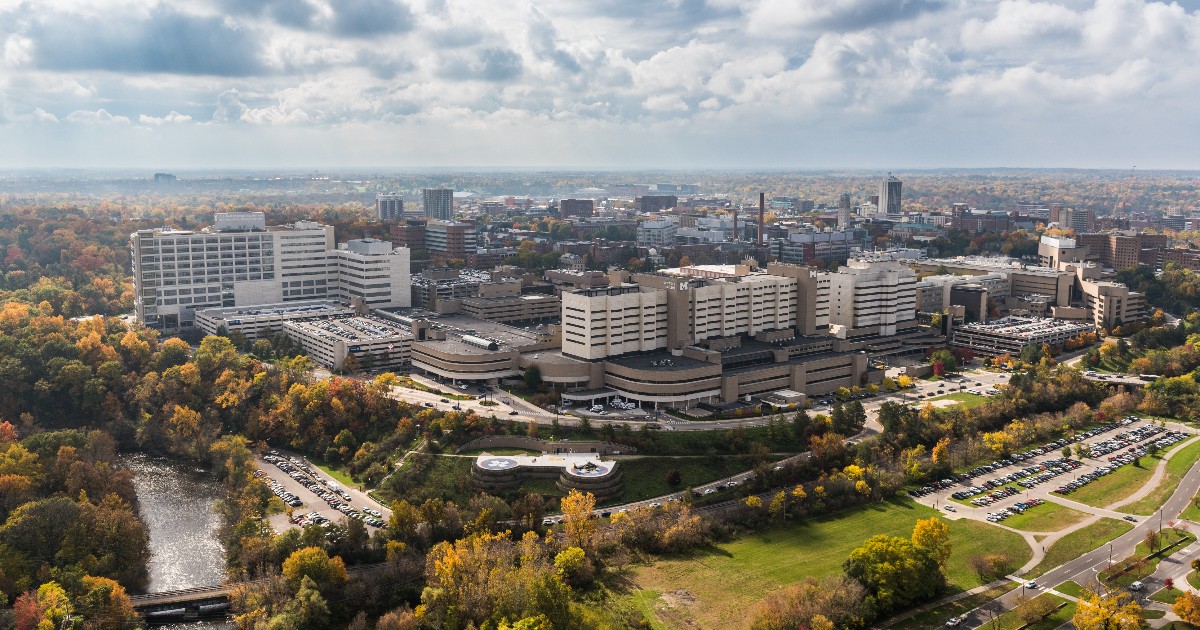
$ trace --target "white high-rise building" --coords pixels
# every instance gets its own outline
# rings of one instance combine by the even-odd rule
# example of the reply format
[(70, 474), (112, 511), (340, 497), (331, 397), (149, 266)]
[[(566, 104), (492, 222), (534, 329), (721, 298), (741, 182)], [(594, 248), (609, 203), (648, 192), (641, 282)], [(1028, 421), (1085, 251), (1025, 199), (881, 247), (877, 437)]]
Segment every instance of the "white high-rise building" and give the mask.
[(401, 221), (404, 217), (404, 202), (402, 194), (392, 193), (380, 193), (376, 195), (377, 211), (377, 216), (381, 222), (390, 223), (395, 223)]
[(878, 205), (878, 214), (887, 214), (898, 215), (902, 213), (901, 197), (902, 187), (902, 181), (890, 174), (887, 178), (880, 183)]
[(335, 298), (344, 303), (351, 303), (354, 298), (362, 298), (367, 306), (372, 308), (401, 307), (411, 306), (410, 251), (406, 248), (393, 248), (391, 242), (372, 239), (358, 239), (347, 242), (330, 254), (336, 268)]
[(451, 220), (453, 216), (454, 205), (453, 198), (454, 191), (452, 189), (440, 188), (431, 188), (427, 189), (422, 189), (424, 216), (428, 218), (446, 220)]
[[(346, 265), (347, 287), (354, 274), (363, 275), (365, 269), (371, 269), (370, 293), (379, 293), (382, 281), (377, 277), (385, 268), (393, 295), (387, 306), (409, 306), (411, 298), (408, 276), (408, 250), (403, 248), (387, 253), (362, 254), (347, 248), (345, 255), (335, 248), (334, 227), (307, 221), (268, 227), (262, 212), (216, 213), (214, 226), (198, 231), (159, 229), (140, 230), (130, 236), (136, 317), (144, 325), (170, 332), (193, 327), (196, 309), (247, 306), (348, 296), (359, 297), (350, 289), (340, 290), (341, 265)], [(378, 305), (385, 305), (378, 295), (371, 296)]]
[(840, 338), (874, 334), (888, 336), (916, 325), (916, 276), (912, 269), (898, 262), (860, 259), (852, 259), (836, 273), (830, 275), (830, 332)]

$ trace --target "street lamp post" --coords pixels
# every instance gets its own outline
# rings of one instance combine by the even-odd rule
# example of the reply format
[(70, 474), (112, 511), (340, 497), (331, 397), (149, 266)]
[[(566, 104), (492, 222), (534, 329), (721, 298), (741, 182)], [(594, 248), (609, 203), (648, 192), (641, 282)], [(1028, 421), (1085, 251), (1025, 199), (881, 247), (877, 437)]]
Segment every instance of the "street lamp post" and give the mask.
[(1108, 564), (1111, 565), (1112, 561), (1113, 545), (1111, 542), (1109, 546), (1110, 548), (1109, 553)]

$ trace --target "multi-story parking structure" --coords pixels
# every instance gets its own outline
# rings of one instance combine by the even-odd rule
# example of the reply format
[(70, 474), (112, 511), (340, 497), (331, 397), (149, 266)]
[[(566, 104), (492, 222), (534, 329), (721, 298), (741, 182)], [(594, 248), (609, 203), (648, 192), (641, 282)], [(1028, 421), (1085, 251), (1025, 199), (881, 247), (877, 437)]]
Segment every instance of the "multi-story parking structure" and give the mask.
[(306, 353), (319, 364), (330, 369), (342, 369), (348, 356), (354, 355), (360, 367), (385, 370), (402, 370), (407, 368), (411, 361), (412, 334), (393, 322), (374, 316), (350, 316), (343, 317), (288, 320), (282, 324), (285, 332), (302, 346)]
[(992, 356), (999, 356), (1004, 354), (1019, 355), (1025, 347), (1042, 345), (1059, 346), (1069, 339), (1082, 333), (1096, 330), (1092, 323), (1071, 322), (1052, 319), (1024, 318), (1011, 316), (988, 323), (970, 323), (955, 329), (952, 340), (952, 345), (973, 350), (977, 353)]

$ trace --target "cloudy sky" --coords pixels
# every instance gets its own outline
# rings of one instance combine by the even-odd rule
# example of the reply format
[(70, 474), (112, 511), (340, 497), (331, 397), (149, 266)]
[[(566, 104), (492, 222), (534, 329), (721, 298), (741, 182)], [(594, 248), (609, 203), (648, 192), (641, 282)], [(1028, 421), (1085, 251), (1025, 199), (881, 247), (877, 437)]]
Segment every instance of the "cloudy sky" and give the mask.
[(275, 0), (0, 0), (0, 167), (84, 166), (195, 167), (393, 167), (476, 166), (565, 168), (824, 167), (907, 168), (953, 166), (1200, 168), (1200, 1), (1083, 0)]

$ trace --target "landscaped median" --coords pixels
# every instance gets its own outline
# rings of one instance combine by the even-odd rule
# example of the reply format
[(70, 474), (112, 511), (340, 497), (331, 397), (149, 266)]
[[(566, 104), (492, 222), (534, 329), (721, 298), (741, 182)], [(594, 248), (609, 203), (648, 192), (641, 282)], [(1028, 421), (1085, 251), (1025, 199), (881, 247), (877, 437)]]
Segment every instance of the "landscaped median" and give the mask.
[(1160, 561), (1185, 547), (1196, 540), (1196, 535), (1181, 530), (1165, 529), (1161, 533), (1160, 549), (1152, 552), (1145, 541), (1138, 544), (1133, 555), (1120, 561), (1096, 576), (1101, 583), (1111, 586), (1127, 587), (1133, 582), (1142, 580), (1154, 573)]
[(1184, 475), (1200, 460), (1200, 440), (1187, 445), (1175, 452), (1165, 465), (1164, 476), (1160, 482), (1148, 495), (1133, 503), (1117, 508), (1123, 512), (1139, 515), (1151, 515), (1164, 504), (1177, 488)]
[[(1140, 458), (1140, 465), (1126, 465), (1120, 466), (1110, 474), (1103, 476), (1071, 493), (1068, 497), (1075, 501), (1096, 507), (1105, 507), (1128, 497), (1143, 487), (1151, 478), (1157, 465), (1169, 451), (1178, 446), (1181, 442), (1160, 450), (1156, 455), (1146, 455)], [(1088, 461), (1089, 464), (1098, 465), (1105, 462), (1099, 459)]]
[(1037, 577), (1054, 568), (1086, 553), (1131, 530), (1133, 526), (1126, 522), (1107, 518), (1103, 518), (1095, 522), (1065, 535), (1050, 547), (1042, 561), (1026, 574), (1026, 577)]
[(1056, 532), (1078, 523), (1088, 518), (1088, 514), (1060, 505), (1051, 501), (1046, 502), (1009, 517), (1002, 521), (1004, 525), (1018, 530), (1033, 532)]

